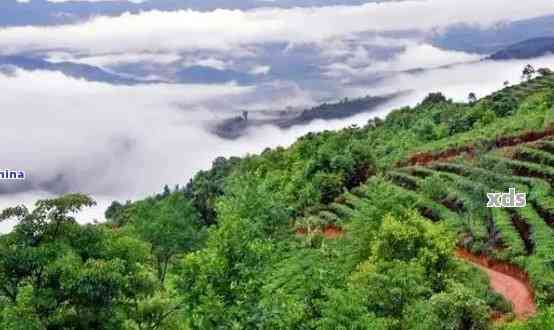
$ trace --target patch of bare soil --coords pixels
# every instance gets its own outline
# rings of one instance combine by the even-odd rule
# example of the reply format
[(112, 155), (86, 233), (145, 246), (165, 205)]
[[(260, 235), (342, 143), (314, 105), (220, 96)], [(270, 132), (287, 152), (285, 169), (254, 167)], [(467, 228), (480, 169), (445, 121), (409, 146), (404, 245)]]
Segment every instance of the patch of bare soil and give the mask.
[[(321, 230), (321, 229), (316, 230), (316, 232), (322, 234), (325, 238), (330, 239), (336, 239), (341, 237), (344, 235), (344, 231), (342, 228), (332, 225), (328, 225)], [(296, 230), (295, 234), (298, 236), (305, 236), (309, 233), (308, 232), (305, 228), (300, 228)]]
[[(398, 165), (403, 166), (425, 165), (437, 161), (445, 161), (463, 154), (467, 154), (472, 157), (475, 153), (475, 145), (468, 145), (449, 149), (437, 153), (427, 152), (414, 154), (405, 162)], [(532, 131), (526, 132), (520, 135), (513, 136), (499, 137), (492, 141), (490, 141), (491, 148), (502, 148), (515, 146), (520, 144), (534, 142), (549, 137), (554, 136), (554, 128), (549, 128), (543, 131)]]
[(341, 228), (333, 226), (326, 226), (328, 227), (324, 228), (323, 233), (324, 237), (331, 239), (339, 238), (343, 236), (344, 232)]
[(527, 274), (516, 266), (494, 260), (485, 256), (472, 255), (469, 251), (462, 249), (458, 249), (455, 254), (460, 258), (470, 263), (484, 271), (489, 276), (491, 288), (496, 292), (503, 296), (512, 303), (514, 316), (519, 319), (525, 319), (535, 314), (537, 310), (533, 297), (533, 290), (529, 282)]

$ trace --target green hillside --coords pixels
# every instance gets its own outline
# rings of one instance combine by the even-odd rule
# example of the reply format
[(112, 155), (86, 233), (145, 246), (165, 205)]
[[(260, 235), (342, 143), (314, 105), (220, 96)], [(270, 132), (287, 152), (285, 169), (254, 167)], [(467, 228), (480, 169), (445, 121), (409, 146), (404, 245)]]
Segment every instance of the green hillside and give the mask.
[[(415, 107), (395, 110), (385, 120), (373, 119), (364, 126), (308, 134), (288, 148), (267, 149), (263, 153), (240, 158), (217, 158), (210, 170), (200, 172), (183, 188), (169, 189), (146, 200), (123, 203), (114, 202), (106, 213), (107, 223), (79, 226), (71, 214), (93, 203), (87, 196), (76, 194), (40, 202), (33, 212), (22, 206), (3, 211), (0, 219), (16, 218), (20, 221), (12, 233), (0, 237), (0, 329), (460, 329), (554, 329), (554, 75), (543, 70), (543, 75), (468, 103), (455, 103), (439, 93), (432, 94)], [(490, 289), (486, 274), (455, 256), (456, 248), (519, 267), (531, 285), (539, 312), (528, 320), (512, 321), (511, 304)], [(510, 187), (527, 194), (526, 208), (486, 208), (488, 192), (507, 192)], [(494, 321), (492, 315), (502, 315), (502, 322)]]

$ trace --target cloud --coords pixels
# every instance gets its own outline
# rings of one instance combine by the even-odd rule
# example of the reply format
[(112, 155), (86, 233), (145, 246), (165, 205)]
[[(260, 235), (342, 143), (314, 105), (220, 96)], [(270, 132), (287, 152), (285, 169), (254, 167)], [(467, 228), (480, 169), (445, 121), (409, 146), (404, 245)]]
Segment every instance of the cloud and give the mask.
[(224, 70), (232, 66), (232, 61), (227, 61), (212, 57), (201, 57), (197, 58), (191, 57), (193, 58), (187, 58), (182, 62), (182, 66), (186, 67), (197, 66), (201, 66), (213, 68), (219, 70)]
[(325, 75), (336, 78), (340, 78), (346, 83), (354, 79), (364, 79), (371, 76), (380, 75), (385, 73), (406, 71), (416, 69), (426, 69), (435, 68), (448, 65), (478, 61), (482, 59), (482, 55), (464, 53), (463, 52), (443, 50), (427, 44), (410, 41), (406, 41), (405, 46), (403, 50), (390, 53), (388, 58), (384, 59), (377, 59), (372, 56), (371, 51), (359, 45), (355, 45), (356, 49), (348, 52), (338, 58), (330, 59), (331, 63), (323, 67)]
[[(185, 86), (167, 85), (120, 87), (71, 79), (59, 73), (17, 71), (15, 77), (0, 75), (0, 85), (5, 94), (0, 100), (0, 108), (6, 109), (0, 127), (5, 137), (0, 142), (4, 157), (3, 167), (25, 169), (34, 189), (45, 189), (58, 193), (67, 190), (82, 189), (86, 192), (105, 194), (117, 193), (123, 190), (132, 194), (154, 189), (161, 184), (159, 180), (176, 181), (176, 174), (187, 172), (185, 168), (175, 169), (165, 147), (170, 146), (182, 157), (185, 146), (202, 144), (210, 137), (202, 130), (203, 122), (211, 116), (204, 106), (215, 99), (223, 101), (251, 92), (250, 88), (231, 85), (210, 86), (190, 85)], [(200, 165), (196, 156), (187, 161), (191, 169), (206, 165), (206, 159)]]
[(428, 31), (459, 23), (465, 23), (489, 26), (500, 21), (508, 21), (538, 17), (554, 13), (554, 3), (550, 0), (531, 0), (526, 2), (507, 0), (468, 0), (461, 2), (457, 0), (438, 0), (414, 1), (371, 3), (359, 6), (336, 6), (286, 9), (268, 8), (247, 11), (233, 10), (216, 10), (208, 12), (185, 10), (171, 12), (151, 11), (134, 14), (124, 14), (118, 17), (98, 17), (82, 24), (48, 27), (13, 27), (0, 30), (0, 47), (6, 52), (36, 49), (63, 49), (92, 54), (189, 51), (196, 49), (209, 49), (223, 51), (236, 50), (247, 45), (276, 42), (297, 43), (320, 43), (330, 38), (370, 31), (378, 32), (411, 30)]
[[(8, 74), (0, 72), (0, 87), (4, 93), (0, 100), (0, 108), (5, 109), (0, 126), (3, 136), (0, 142), (3, 157), (0, 167), (26, 170), (27, 180), (23, 182), (0, 182), (0, 209), (22, 203), (30, 206), (35, 200), (69, 192), (83, 192), (91, 195), (102, 203), (78, 217), (82, 221), (101, 220), (103, 212), (111, 200), (137, 199), (161, 190), (162, 185), (185, 184), (197, 170), (209, 168), (212, 160), (219, 156), (243, 155), (249, 152), (260, 152), (266, 147), (291, 142), (306, 131), (281, 133), (276, 127), (254, 132), (252, 136), (235, 141), (222, 140), (207, 131), (205, 125), (221, 115), (220, 108), (233, 109), (251, 106), (255, 108), (280, 108), (295, 102), (305, 104), (312, 101), (309, 94), (290, 83), (275, 82), (257, 87), (243, 87), (232, 84), (218, 85), (169, 85), (117, 86), (74, 79), (55, 72), (11, 70)], [(0, 225), (0, 231), (9, 229), (12, 223)]]
[(520, 82), (522, 69), (529, 63), (536, 67), (554, 67), (554, 55), (528, 60), (494, 61), (485, 60), (473, 63), (466, 63), (414, 73), (406, 73), (396, 74), (379, 82), (372, 87), (360, 87), (363, 91), (376, 94), (387, 93), (400, 90), (414, 90), (412, 104), (419, 102), (430, 92), (440, 92), (457, 101), (467, 101), (467, 97), (470, 92), (474, 92), (480, 98), (504, 87), (503, 82), (508, 81), (514, 84)]
[(63, 62), (67, 61), (92, 65), (102, 67), (118, 64), (152, 63), (163, 64), (168, 64), (177, 61), (181, 58), (178, 54), (172, 53), (162, 53), (158, 54), (152, 53), (132, 53), (108, 54), (92, 56), (86, 56), (80, 57), (68, 52), (54, 52), (46, 52), (46, 59), (51, 62)]
[(258, 150), (271, 142), (263, 139), (253, 141), (247, 140), (237, 143), (222, 140), (212, 135), (205, 129), (206, 125), (227, 111), (245, 108), (276, 108), (313, 102), (309, 94), (290, 83), (275, 82), (255, 87), (243, 87), (232, 84), (216, 85), (165, 85), (115, 86), (70, 78), (56, 72), (27, 71), (17, 70), (9, 75), (0, 73), (0, 87), (4, 93), (0, 101), (0, 108), (5, 109), (0, 127), (4, 137), (0, 141), (3, 158), (0, 168), (21, 169), (27, 171), (27, 182), (0, 183), (0, 195), (33, 190), (43, 190), (58, 194), (75, 190), (100, 195), (117, 195), (122, 193), (132, 196), (147, 194), (158, 190), (163, 184), (184, 182), (199, 170), (207, 167), (217, 155), (229, 155)]
[(265, 75), (269, 73), (271, 69), (271, 67), (266, 65), (258, 65), (254, 67), (249, 71), (251, 74), (258, 75)]

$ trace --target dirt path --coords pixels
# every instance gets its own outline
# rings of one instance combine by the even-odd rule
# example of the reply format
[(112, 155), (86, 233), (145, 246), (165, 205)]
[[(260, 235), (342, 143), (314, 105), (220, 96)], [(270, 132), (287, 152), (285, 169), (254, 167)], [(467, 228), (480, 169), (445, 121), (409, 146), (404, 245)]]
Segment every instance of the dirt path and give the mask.
[[(441, 151), (442, 152), (422, 152), (411, 155), (406, 161), (400, 161), (397, 165), (401, 167), (403, 166), (426, 165), (433, 162), (442, 161), (446, 161), (452, 158), (459, 156), (464, 153), (472, 155), (475, 154), (475, 145), (471, 144), (471, 145), (462, 146)], [(519, 135), (513, 136), (499, 137), (494, 140), (489, 141), (493, 149), (517, 146), (521, 144), (535, 142), (542, 139), (554, 136), (554, 127), (550, 127), (542, 131), (530, 131)]]
[[(344, 234), (344, 232), (342, 228), (334, 226), (335, 225), (327, 225), (327, 226), (322, 229), (324, 230), (318, 229), (314, 232), (321, 233), (325, 238), (330, 239), (334, 239), (341, 238)], [(300, 228), (296, 230), (296, 235), (300, 236), (304, 236), (308, 233), (306, 229), (304, 228)]]
[(513, 312), (518, 319), (525, 319), (536, 313), (536, 306), (534, 302), (532, 289), (527, 280), (525, 274), (514, 266), (506, 264), (498, 263), (484, 257), (475, 256), (464, 250), (459, 250), (456, 255), (461, 258), (486, 272), (490, 279), (491, 287), (494, 291), (500, 294), (513, 304)]

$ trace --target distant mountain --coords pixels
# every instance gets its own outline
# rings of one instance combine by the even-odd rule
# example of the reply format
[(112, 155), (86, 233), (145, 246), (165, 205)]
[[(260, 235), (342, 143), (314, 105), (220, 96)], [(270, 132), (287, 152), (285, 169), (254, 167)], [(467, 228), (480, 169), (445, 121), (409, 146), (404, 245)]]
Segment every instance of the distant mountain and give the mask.
[(538, 57), (545, 55), (549, 53), (554, 53), (554, 37), (546, 37), (544, 38), (536, 38), (527, 40), (510, 46), (493, 54), (489, 58), (493, 60), (527, 59)]
[(554, 15), (535, 18), (499, 24), (489, 28), (485, 29), (479, 26), (475, 26), (464, 24), (460, 24), (452, 26), (447, 29), (436, 34), (431, 40), (434, 45), (441, 48), (489, 55), (501, 50), (511, 45), (531, 39), (554, 36)]
[(0, 56), (0, 66), (11, 66), (30, 71), (42, 70), (49, 71), (58, 71), (68, 76), (89, 81), (103, 82), (112, 84), (125, 85), (132, 85), (141, 83), (145, 83), (142, 81), (128, 78), (109, 72), (97, 67), (85, 64), (69, 62), (62, 62), (54, 63), (46, 61), (42, 59), (30, 56)]
[[(0, 56), (0, 66), (11, 66), (29, 71), (43, 70), (46, 71), (58, 71), (68, 76), (89, 81), (103, 82), (118, 85), (131, 85), (162, 82), (182, 84), (218, 84), (232, 82), (232, 81), (242, 85), (247, 84), (251, 84), (259, 81), (258, 76), (233, 70), (227, 69), (222, 70), (206, 66), (192, 66), (180, 69), (175, 73), (168, 76), (166, 80), (143, 80), (139, 78), (129, 78), (139, 76), (134, 74), (120, 74), (113, 72), (91, 65), (72, 62), (50, 62), (34, 55), (11, 55), (9, 56)], [(135, 72), (140, 73), (138, 69)]]
[[(306, 125), (315, 120), (329, 120), (349, 118), (358, 114), (368, 112), (375, 111), (378, 107), (395, 98), (408, 92), (399, 92), (393, 94), (378, 96), (368, 96), (351, 100), (345, 99), (335, 103), (324, 103), (320, 105), (309, 109), (301, 110), (288, 110), (271, 112), (266, 111), (248, 116), (248, 112), (244, 112), (242, 116), (238, 116), (221, 121), (215, 124), (211, 129), (213, 133), (222, 138), (227, 139), (235, 139), (244, 135), (250, 127), (254, 127), (266, 125), (272, 125), (284, 129), (290, 128), (294, 126)], [(257, 114), (257, 118), (253, 117)]]

